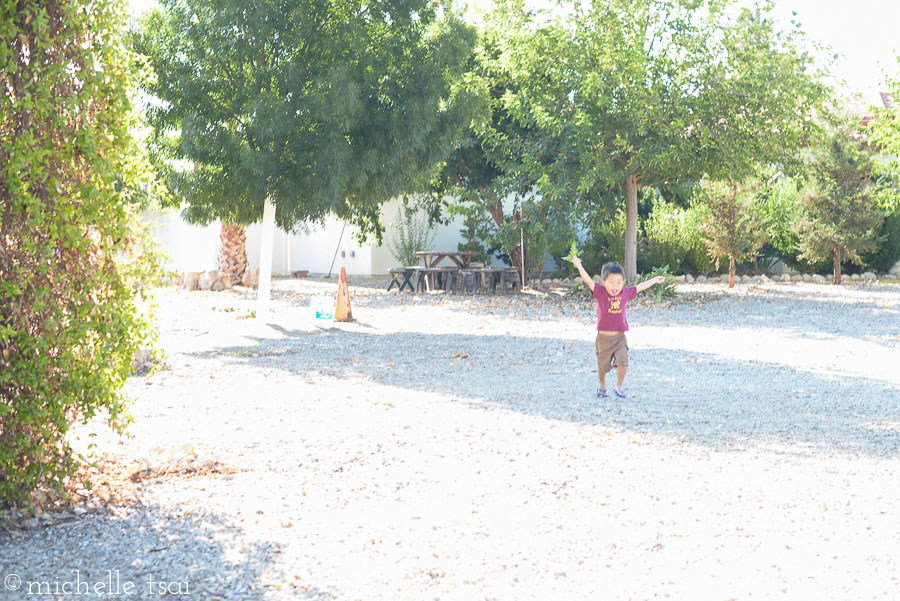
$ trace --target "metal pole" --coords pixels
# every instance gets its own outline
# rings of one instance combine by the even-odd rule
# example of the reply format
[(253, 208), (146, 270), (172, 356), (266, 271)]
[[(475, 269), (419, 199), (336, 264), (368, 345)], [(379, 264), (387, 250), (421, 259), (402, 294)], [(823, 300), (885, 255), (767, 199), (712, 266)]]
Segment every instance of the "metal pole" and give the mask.
[(344, 230), (346, 226), (346, 222), (343, 222), (342, 229), (334, 255), (328, 274), (326, 277), (330, 278), (335, 260), (338, 253)]

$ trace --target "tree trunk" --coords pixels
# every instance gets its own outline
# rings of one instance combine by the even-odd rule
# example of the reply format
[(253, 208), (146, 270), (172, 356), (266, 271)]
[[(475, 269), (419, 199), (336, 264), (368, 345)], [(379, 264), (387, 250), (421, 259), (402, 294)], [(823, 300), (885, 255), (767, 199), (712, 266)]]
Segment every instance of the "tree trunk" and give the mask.
[(220, 235), (220, 247), (217, 261), (219, 274), (223, 279), (228, 278), (230, 285), (240, 284), (243, 278), (248, 265), (246, 249), (246, 232), (243, 226), (233, 223), (222, 223)]
[(839, 248), (834, 248), (834, 261), (833, 265), (834, 275), (834, 284), (841, 284), (841, 252)]
[(276, 205), (268, 196), (265, 201), (261, 234), (260, 270), (259, 277), (257, 319), (264, 320), (268, 318), (270, 303), (271, 280), (272, 268), (273, 241), (275, 226)]
[(736, 270), (735, 260), (733, 255), (729, 255), (729, 288), (733, 288), (735, 284), (735, 280)]
[(625, 182), (626, 198), (626, 220), (625, 243), (625, 263), (624, 268), (627, 281), (633, 283), (636, 278), (637, 226), (637, 219), (638, 215), (637, 208), (638, 199), (637, 198), (638, 186), (635, 175), (628, 175)]

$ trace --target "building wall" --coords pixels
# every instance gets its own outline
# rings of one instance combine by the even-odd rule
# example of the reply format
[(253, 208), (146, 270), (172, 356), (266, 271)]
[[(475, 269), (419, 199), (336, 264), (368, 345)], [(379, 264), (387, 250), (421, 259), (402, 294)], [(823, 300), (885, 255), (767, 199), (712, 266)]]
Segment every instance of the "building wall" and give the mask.
[[(273, 273), (284, 274), (299, 270), (306, 270), (313, 274), (338, 273), (342, 264), (350, 275), (382, 275), (397, 264), (386, 244), (380, 246), (360, 245), (356, 237), (358, 229), (335, 218), (328, 218), (324, 224), (289, 234), (277, 227), (273, 239)], [(143, 220), (148, 223), (168, 257), (166, 268), (181, 271), (204, 271), (217, 269), (220, 226), (218, 222), (205, 227), (186, 223), (177, 211), (161, 214), (148, 212), (143, 215)], [(449, 225), (436, 227), (432, 248), (423, 250), (456, 250), (461, 238), (462, 218), (456, 218)], [(258, 268), (261, 237), (261, 223), (255, 223), (247, 227), (247, 250), (250, 267)], [(391, 201), (382, 208), (382, 221), (385, 225), (384, 241), (395, 235), (395, 218), (400, 201)]]
[(146, 212), (141, 216), (161, 245), (168, 258), (165, 264), (166, 269), (183, 271), (205, 271), (217, 269), (217, 258), (220, 228), (218, 223), (208, 226), (197, 226), (185, 222), (177, 212), (161, 214)]
[[(339, 271), (341, 265), (345, 266), (349, 274), (368, 275), (371, 270), (371, 262), (365, 249), (360, 249), (355, 239), (356, 229), (351, 226), (343, 227), (343, 223), (336, 219), (327, 219), (324, 226), (312, 227), (305, 231), (289, 234), (277, 227), (273, 241), (273, 273), (287, 273), (299, 270), (304, 270), (318, 274), (327, 274), (334, 260), (334, 272)], [(261, 238), (261, 224), (257, 223), (247, 227), (247, 248), (249, 264), (254, 268), (259, 267), (259, 257)]]

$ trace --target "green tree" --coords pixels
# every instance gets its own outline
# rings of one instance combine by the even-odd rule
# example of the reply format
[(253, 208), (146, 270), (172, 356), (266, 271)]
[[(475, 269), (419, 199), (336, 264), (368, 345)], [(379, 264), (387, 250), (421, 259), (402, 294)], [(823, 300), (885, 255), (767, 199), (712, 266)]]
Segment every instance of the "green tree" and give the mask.
[(515, 85), (515, 92), (504, 95), (506, 110), (523, 125), (544, 128), (564, 144), (556, 151), (557, 161), (525, 161), (536, 168), (542, 191), (560, 189), (549, 196), (585, 197), (604, 186), (614, 186), (626, 197), (625, 266), (628, 279), (636, 275), (638, 189), (684, 179), (699, 180), (705, 173), (717, 179), (739, 180), (755, 172), (759, 164), (792, 162), (806, 135), (816, 128), (811, 116), (824, 94), (798, 29), (779, 31), (770, 15), (771, 1), (734, 13), (735, 3), (729, 0), (577, 0), (565, 6), (569, 14), (551, 20), (534, 17), (514, 1), (499, 6), (497, 18), (506, 23), (507, 41), (493, 66)]
[(61, 491), (65, 479), (73, 475), (79, 461), (66, 439), (70, 425), (104, 412), (117, 432), (127, 425), (127, 397), (121, 392), (138, 350), (152, 343), (154, 334), (145, 308), (150, 300), (148, 289), (159, 263), (136, 228), (133, 192), (145, 183), (149, 169), (129, 131), (136, 123), (130, 102), (135, 62), (122, 41), (126, 13), (123, 1), (55, 0), (27, 1), (0, 4), (0, 170), (0, 477), (0, 503), (24, 503), (38, 486)]
[[(536, 181), (523, 166), (524, 146), (537, 144), (536, 138), (541, 132), (519, 126), (506, 111), (501, 96), (510, 88), (510, 82), (501, 79), (503, 74), (490, 70), (503, 39), (495, 28), (487, 27), (482, 30), (476, 50), (468, 64), (468, 86), (488, 103), (488, 113), (472, 123), (466, 141), (448, 157), (442, 170), (432, 183), (432, 214), (438, 214), (446, 204), (449, 216), (462, 215), (467, 220), (466, 241), (460, 245), (460, 250), (481, 250), (505, 254), (512, 266), (521, 271), (522, 254), (520, 233), (515, 214), (505, 211), (504, 204), (512, 197), (517, 207), (534, 191)], [(475, 236), (482, 237), (476, 243)]]
[(765, 225), (754, 205), (754, 198), (757, 187), (755, 184), (741, 184), (717, 181), (703, 181), (701, 185), (703, 200), (708, 212), (703, 218), (700, 230), (706, 243), (710, 257), (718, 263), (719, 259), (727, 258), (729, 262), (729, 289), (735, 285), (736, 263), (754, 256), (765, 242)]
[(274, 222), (286, 230), (333, 215), (360, 226), (361, 237), (373, 233), (379, 242), (383, 231), (378, 212), (383, 202), (422, 185), (459, 142), (480, 104), (461, 84), (464, 64), (475, 43), (475, 33), (445, 4), (431, 0), (352, 0), (340, 3), (320, 0), (262, 0), (250, 3), (237, 0), (161, 0), (162, 9), (148, 14), (135, 34), (135, 48), (148, 57), (157, 77), (146, 89), (156, 100), (146, 112), (153, 131), (148, 145), (178, 202), (186, 201), (186, 219), (203, 224), (218, 219), (245, 225), (261, 219), (267, 201), (275, 204)]
[[(884, 239), (876, 251), (863, 254), (864, 261), (870, 268), (882, 271), (889, 271), (900, 259), (900, 111), (896, 106), (900, 101), (900, 69), (896, 75), (886, 81), (895, 103), (894, 108), (876, 108), (875, 117), (869, 124), (867, 137), (874, 151), (880, 153), (879, 160), (875, 161), (876, 173), (876, 196), (880, 205), (887, 214), (880, 231)], [(900, 68), (900, 53), (896, 59)]]
[[(893, 179), (895, 184), (900, 176), (900, 111), (896, 107), (892, 108), (878, 107), (875, 112), (875, 117), (869, 125), (868, 139), (875, 149), (883, 154), (884, 161), (879, 164), (881, 173)], [(886, 81), (887, 86), (891, 93), (895, 103), (900, 103), (900, 53), (896, 57), (898, 65), (898, 73), (894, 78), (888, 77)], [(894, 209), (899, 208), (895, 205), (900, 203), (900, 199), (895, 195), (893, 199), (894, 203), (890, 208)]]
[(855, 122), (836, 124), (823, 148), (818, 149), (812, 172), (811, 185), (801, 200), (805, 214), (795, 225), (800, 238), (801, 257), (813, 262), (831, 259), (833, 263), (833, 282), (838, 285), (841, 281), (841, 260), (861, 263), (861, 253), (874, 250), (876, 246), (875, 232), (882, 220), (882, 213), (879, 209), (872, 185), (871, 176), (874, 166), (869, 151), (860, 150), (861, 142), (855, 134)]

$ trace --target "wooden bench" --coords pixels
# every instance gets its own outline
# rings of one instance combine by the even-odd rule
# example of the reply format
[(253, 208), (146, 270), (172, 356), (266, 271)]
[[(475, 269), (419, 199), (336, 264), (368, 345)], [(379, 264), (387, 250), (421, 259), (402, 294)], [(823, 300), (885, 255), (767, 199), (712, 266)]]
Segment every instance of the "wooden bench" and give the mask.
[(404, 267), (400, 268), (394, 268), (389, 270), (392, 279), (387, 288), (389, 292), (396, 284), (398, 288), (398, 292), (402, 292), (404, 287), (408, 287), (410, 291), (415, 292), (414, 284), (411, 280), (416, 272), (417, 268), (415, 267)]
[(474, 294), (478, 289), (482, 289), (491, 293), (495, 293), (499, 285), (501, 295), (505, 294), (508, 288), (515, 288), (521, 291), (521, 285), (518, 272), (513, 268), (477, 268), (479, 269), (464, 270), (460, 270), (464, 291)]
[(448, 292), (452, 292), (456, 290), (457, 275), (460, 270), (458, 267), (433, 267), (429, 268), (421, 268), (425, 280), (426, 288), (429, 291), (441, 289)]

